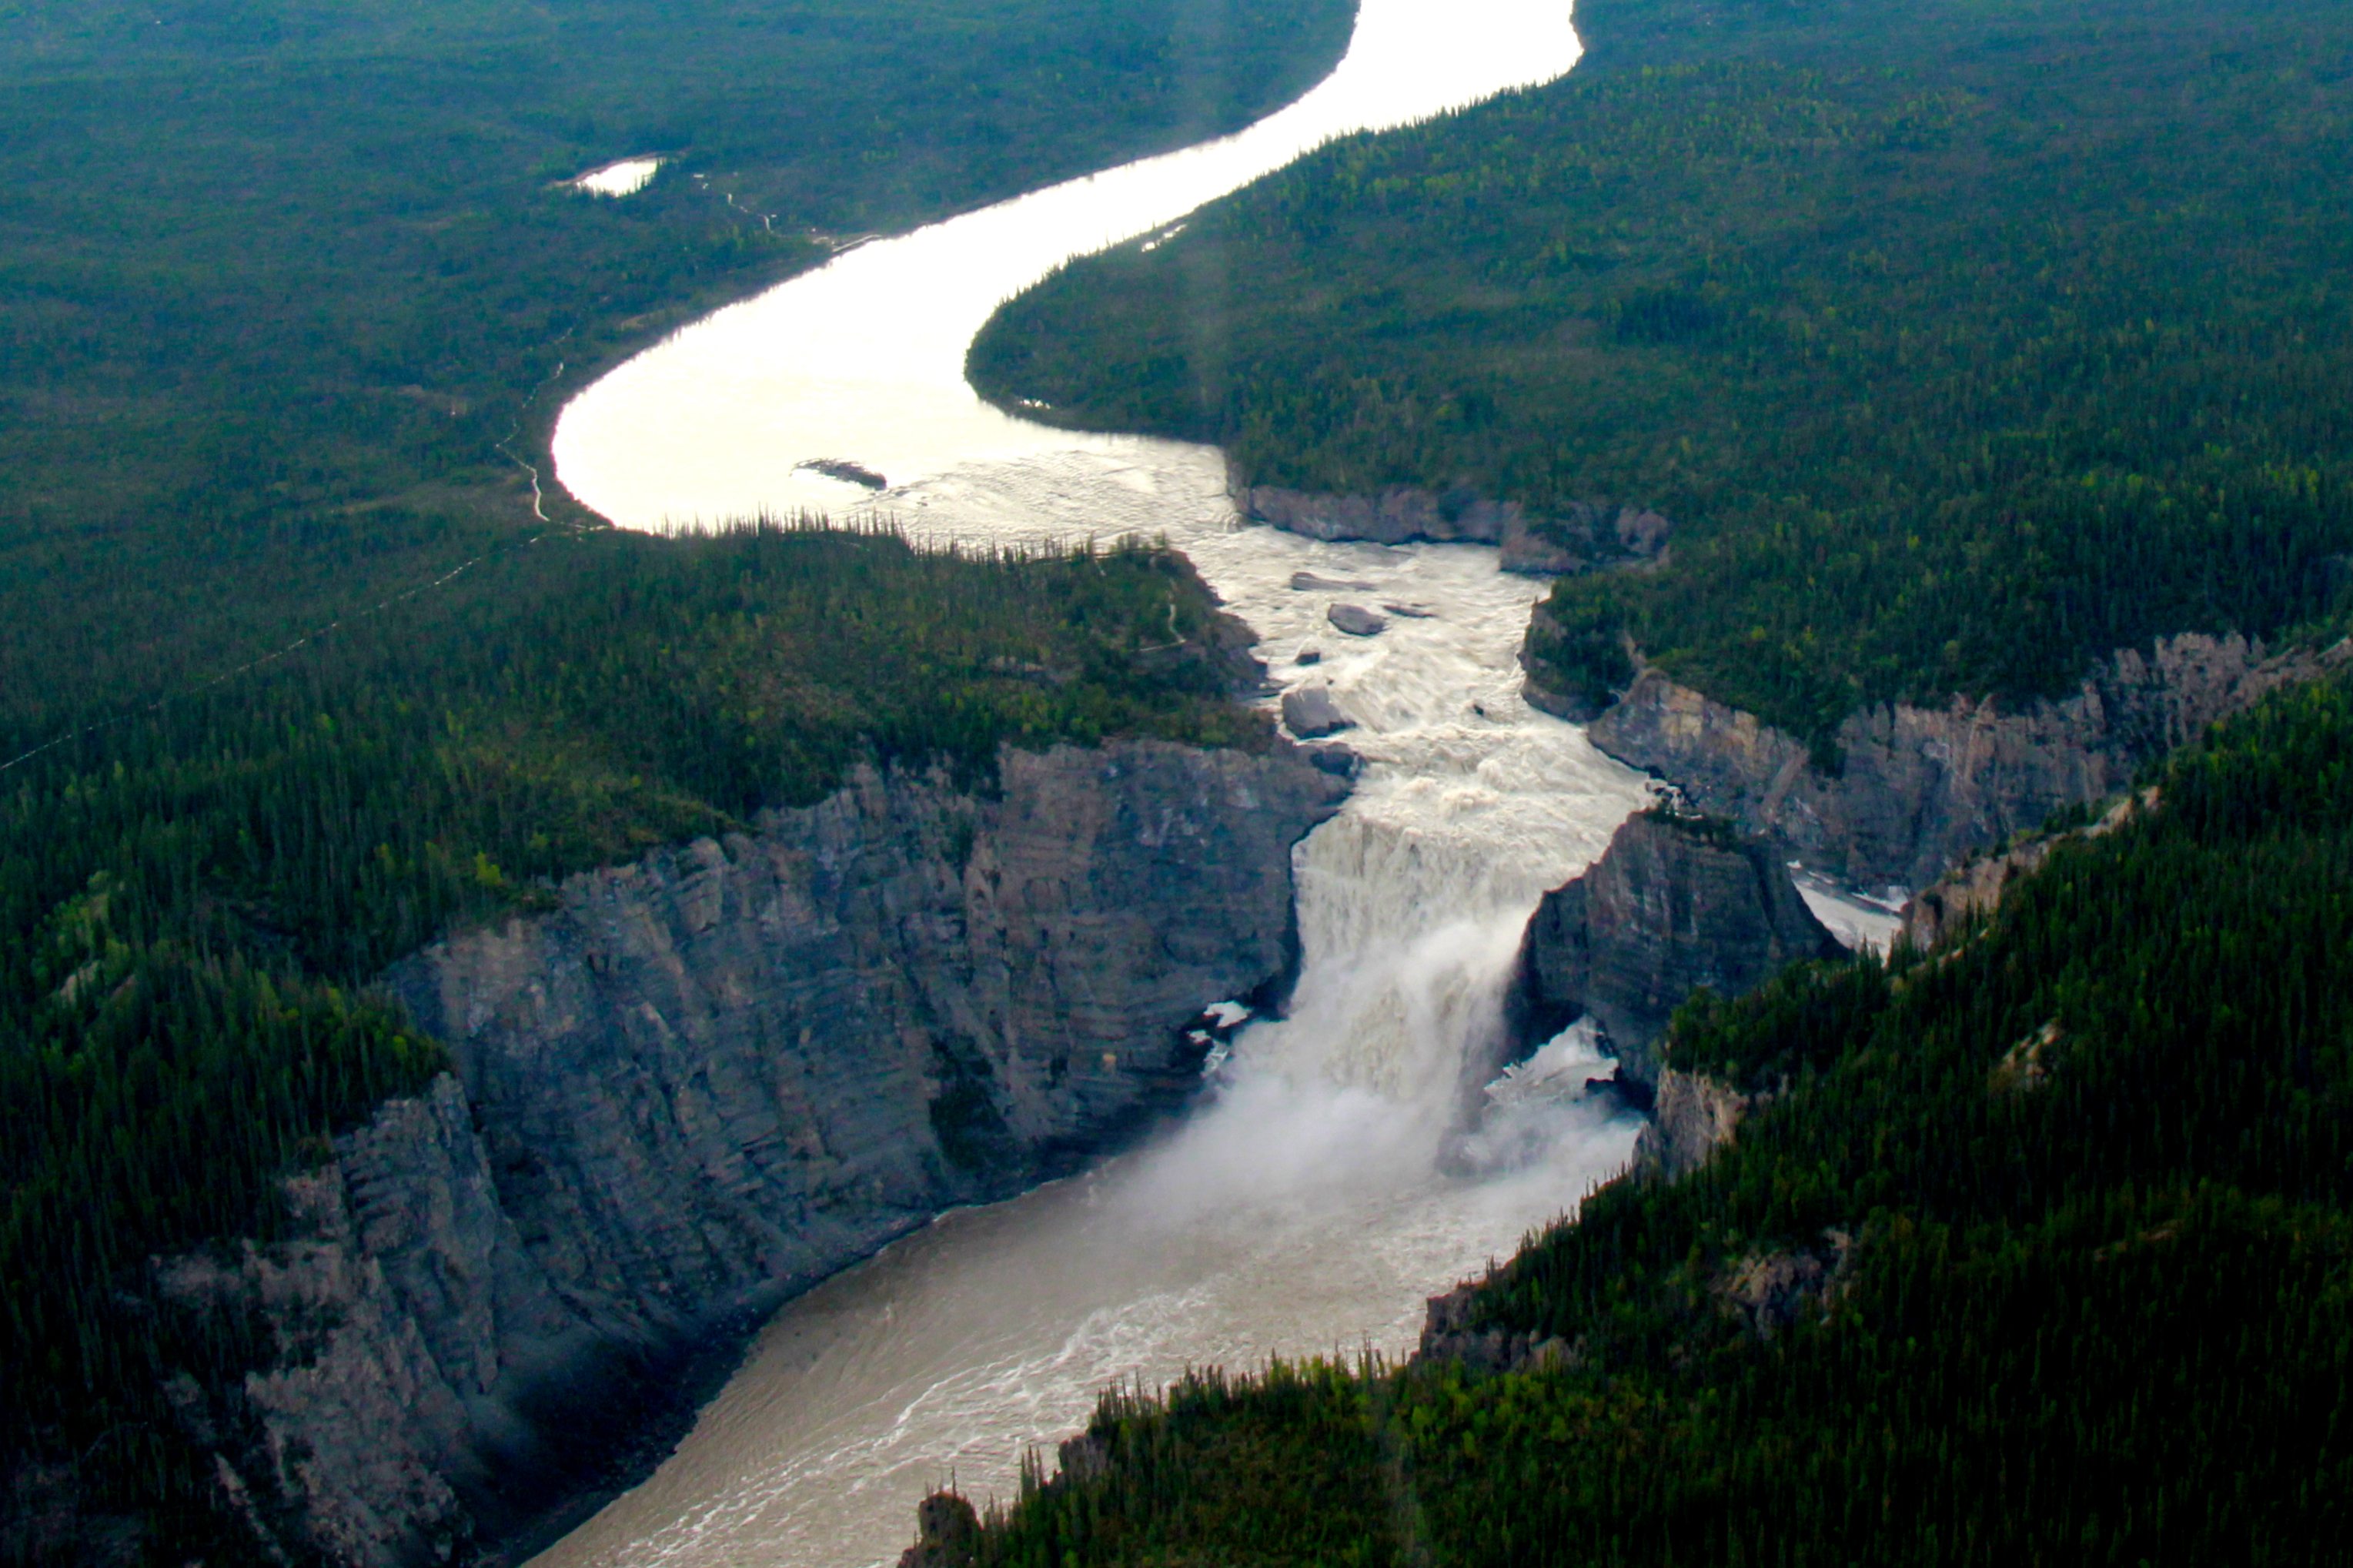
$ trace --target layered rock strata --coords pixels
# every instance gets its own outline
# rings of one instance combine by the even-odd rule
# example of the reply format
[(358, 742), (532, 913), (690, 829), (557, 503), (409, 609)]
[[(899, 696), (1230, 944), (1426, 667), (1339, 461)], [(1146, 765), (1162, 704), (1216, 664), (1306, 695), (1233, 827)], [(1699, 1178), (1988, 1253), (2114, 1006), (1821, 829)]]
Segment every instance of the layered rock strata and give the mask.
[(1620, 1058), (1620, 1080), (1640, 1097), (1654, 1094), (1662, 1085), (1658, 1044), (1675, 1008), (1703, 986), (1727, 997), (1744, 994), (1793, 961), (1841, 954), (1844, 948), (1808, 909), (1769, 842), (1714, 821), (1662, 810), (1638, 814), (1620, 828), (1605, 854), (1578, 878), (1546, 895), (1524, 936), (1512, 1005), (1525, 1035), (1542, 1038), (1588, 1014), (1599, 1027), (1605, 1046)]
[(1519, 503), (1493, 501), (1459, 489), (1441, 492), (1399, 485), (1368, 495), (1309, 493), (1275, 487), (1237, 485), (1233, 494), (1244, 517), (1293, 533), (1326, 541), (1364, 541), (1393, 546), (1411, 542), (1488, 544), (1500, 547), (1504, 569), (1540, 575), (1567, 575), (1639, 564), (1657, 559), (1666, 549), (1672, 525), (1660, 514), (1635, 507), (1576, 502), (1561, 517), (1533, 517)]
[(233, 1388), (174, 1380), (183, 1424), (217, 1455), (222, 1491), (287, 1559), (379, 1565), (463, 1561), (540, 1529), (565, 1501), (613, 1481), (629, 1438), (686, 1414), (693, 1375), (779, 1301), (953, 1205), (996, 1197), (1066, 1169), (1190, 1091), (1207, 1036), (1190, 1028), (1205, 1006), (1279, 982), (1293, 956), (1291, 846), (1335, 809), (1345, 788), (1289, 747), (1261, 757), (1140, 742), (1004, 758), (996, 795), (962, 793), (939, 778), (868, 773), (815, 808), (765, 813), (749, 832), (569, 879), (551, 909), (452, 938), (398, 966), (390, 981), (421, 1025), (448, 1043), (456, 1071), (337, 1141), (331, 1162), (289, 1183), (283, 1234), (158, 1265), (168, 1302), (252, 1335), (262, 1363)]
[(2140, 768), (2274, 690), (2322, 675), (2353, 659), (2353, 643), (2275, 653), (2242, 637), (2186, 634), (2113, 655), (2067, 696), (2009, 712), (1989, 702), (1957, 698), (1940, 709), (1886, 704), (1850, 715), (1834, 736), (1842, 765), (1834, 775), (1813, 766), (1806, 742), (1647, 669), (1620, 701), (1590, 726), (1589, 738), (1609, 755), (1673, 780), (1697, 807), (1785, 841), (1810, 864), (1856, 885), (1922, 888), (1970, 853), (2037, 829), (2058, 809), (2099, 800), (2126, 789)]

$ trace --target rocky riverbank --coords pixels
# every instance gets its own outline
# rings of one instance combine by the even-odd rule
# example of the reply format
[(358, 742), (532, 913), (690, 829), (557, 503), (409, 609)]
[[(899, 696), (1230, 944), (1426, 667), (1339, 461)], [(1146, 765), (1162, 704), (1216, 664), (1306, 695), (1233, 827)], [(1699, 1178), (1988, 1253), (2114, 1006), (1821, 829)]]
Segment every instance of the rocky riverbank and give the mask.
[(332, 1160), (289, 1182), (283, 1234), (157, 1264), (166, 1299), (253, 1337), (262, 1362), (235, 1387), (174, 1380), (183, 1424), (216, 1456), (222, 1490), (286, 1559), (372, 1565), (469, 1561), (519, 1541), (622, 1478), (615, 1465), (691, 1414), (693, 1366), (719, 1358), (777, 1302), (953, 1206), (994, 1198), (1068, 1169), (1187, 1097), (1208, 1044), (1202, 1008), (1281, 984), (1293, 958), (1291, 845), (1335, 809), (1346, 788), (1289, 747), (1258, 757), (1139, 742), (1004, 756), (997, 794), (962, 793), (937, 777), (867, 772), (818, 807), (764, 814), (753, 831), (569, 879), (550, 909), (451, 938), (398, 966), (390, 980), (420, 1024), (448, 1044), (457, 1070), (336, 1141)]
[(1836, 732), (1837, 772), (1818, 767), (1805, 742), (1647, 668), (1588, 732), (1601, 750), (1678, 784), (1695, 806), (1784, 842), (1811, 866), (1856, 886), (1921, 888), (1971, 853), (2036, 829), (2059, 809), (2098, 801), (2125, 789), (2138, 770), (2276, 688), (2314, 679), (2353, 660), (2353, 641), (2325, 649), (2271, 650), (2258, 641), (2189, 633), (2111, 655), (2069, 695), (2010, 711), (1991, 702), (1957, 697), (1941, 708), (1887, 704), (1852, 715)]
[(1247, 519), (1324, 541), (1362, 541), (1394, 546), (1410, 542), (1488, 544), (1498, 547), (1504, 570), (1550, 577), (1642, 565), (1662, 556), (1672, 531), (1668, 519), (1639, 507), (1577, 503), (1561, 517), (1532, 517), (1519, 503), (1493, 501), (1464, 490), (1434, 491), (1412, 486), (1391, 486), (1371, 494), (1322, 493), (1236, 483), (1231, 487), (1237, 507)]

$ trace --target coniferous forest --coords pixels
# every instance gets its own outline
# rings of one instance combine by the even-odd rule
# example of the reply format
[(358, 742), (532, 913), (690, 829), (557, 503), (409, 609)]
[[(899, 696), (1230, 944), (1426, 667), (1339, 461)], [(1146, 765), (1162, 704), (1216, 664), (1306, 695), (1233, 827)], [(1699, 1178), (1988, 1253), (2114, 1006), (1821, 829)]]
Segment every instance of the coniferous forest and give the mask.
[[(215, 1483), (166, 1407), (164, 1367), (235, 1377), (261, 1352), (218, 1322), (176, 1319), (148, 1296), (145, 1259), (220, 1237), (271, 1234), (277, 1178), (325, 1157), (328, 1138), (443, 1065), (374, 988), (385, 965), (450, 927), (544, 902), (556, 878), (823, 797), (860, 766), (940, 768), (985, 789), (999, 748), (1140, 734), (1255, 747), (1267, 726), (1233, 704), (1235, 639), (1188, 567), (1149, 549), (1033, 558), (929, 556), (892, 537), (762, 524), (669, 541), (611, 534), (531, 475), (556, 408), (589, 374), (718, 302), (822, 261), (839, 245), (1241, 124), (1308, 87), (1338, 57), (1353, 6), (1238, 0), (997, 0), (959, 7), (841, 4), (507, 6), (189, 0), (0, 11), (0, 1470), (68, 1466), (94, 1506), (144, 1518), (184, 1556), (237, 1562), (250, 1546), (218, 1537)], [(621, 202), (589, 198), (565, 182), (631, 154), (670, 160), (651, 187)]]
[[(1249, 749), (1275, 744), (1271, 721), (1234, 701), (1244, 637), (1185, 560), (1159, 546), (979, 556), (775, 520), (660, 540), (607, 530), (543, 482), (549, 421), (589, 376), (705, 311), (860, 239), (1250, 121), (1327, 71), (1349, 35), (1349, 0), (580, 0), (522, 8), (467, 0), (96, 0), (0, 15), (0, 1478), (59, 1473), (179, 1563), (255, 1561), (166, 1373), (234, 1382), (269, 1357), (255, 1328), (171, 1306), (149, 1260), (283, 1227), (281, 1179), (448, 1064), (381, 989), (385, 966), (458, 926), (548, 906), (562, 877), (821, 799), (865, 768), (931, 769), (985, 791), (1003, 750), (1140, 736)], [(1073, 265), (1002, 312), (973, 349), (976, 383), (1044, 418), (1220, 442), (1246, 482), (1352, 493), (1402, 483), (1520, 502), (1542, 520), (1587, 501), (1654, 507), (1675, 524), (1662, 561), (1558, 581), (1530, 642), (1552, 685), (1607, 693), (1641, 660), (1818, 742), (1865, 704), (2056, 694), (2108, 652), (2181, 630), (2333, 638), (2353, 609), (2353, 6), (2313, 0), (1583, 0), (1586, 63), (1562, 81), (1399, 132), (1341, 141), (1156, 238)], [(2353, 1557), (2353, 678), (2280, 692), (2154, 768), (2110, 827), (2070, 835), (1999, 905), (1931, 948), (1799, 966), (1738, 1001), (1700, 992), (1674, 1018), (1665, 1062), (1748, 1097), (1738, 1136), (1689, 1176), (1624, 1178), (1493, 1268), (1461, 1304), (1462, 1354), (1219, 1372), (1106, 1396), (1088, 1434), (928, 1565), (2307, 1563)], [(636, 154), (668, 160), (642, 194), (596, 201), (568, 181)]]
[(1623, 685), (1626, 640), (1681, 681), (1803, 736), (1821, 737), (1861, 705), (1961, 694), (2018, 700), (2063, 690), (2108, 652), (2181, 630), (2292, 636), (2350, 587), (2353, 217), (2342, 196), (2353, 101), (2353, 11), (2321, 0), (2010, 0), (1893, 5), (1868, 0), (1591, 0), (1576, 13), (1588, 56), (1567, 79), (1415, 130), (1341, 143), (1206, 211), (1173, 240), (1079, 262), (1008, 307), (974, 347), (972, 374), (992, 397), (1044, 402), (1061, 421), (1222, 441), (1248, 482), (1343, 493), (1403, 482), (1518, 500), (1540, 515), (1588, 499), (1655, 507), (1677, 525), (1663, 568), (1562, 580), (1535, 647), (1562, 691)]
[(761, 808), (813, 803), (860, 765), (938, 768), (986, 789), (1002, 744), (1033, 748), (1134, 734), (1246, 748), (1264, 743), (1267, 721), (1232, 703), (1236, 639), (1187, 566), (1165, 551), (981, 559), (921, 553), (891, 535), (751, 526), (681, 541), (594, 531), (495, 557), (454, 587), (361, 621), (309, 652), (145, 712), (11, 774), (0, 807), (0, 1457), (85, 1460), (86, 1478), (120, 1508), (167, 1511), (163, 1539), (195, 1544), (212, 1528), (211, 1479), (170, 1419), (163, 1385), (174, 1366), (234, 1376), (258, 1353), (209, 1319), (184, 1324), (153, 1300), (144, 1260), (218, 1237), (271, 1234), (276, 1177), (326, 1157), (328, 1138), (442, 1069), (442, 1054), (374, 990), (384, 967), (451, 925), (546, 903), (555, 878), (692, 837), (743, 829)]
[(1672, 1024), (1667, 1061), (1767, 1097), (1711, 1162), (1680, 1181), (1621, 1180), (1488, 1277), (1471, 1303), (1470, 1324), (1533, 1347), (1510, 1371), (1440, 1357), (1406, 1367), (1280, 1366), (1243, 1378), (1206, 1372), (1155, 1399), (1115, 1393), (1050, 1483), (1037, 1480), (971, 1544), (979, 1563), (2310, 1563), (2344, 1561), (2353, 1489), (2353, 692), (2339, 682), (2285, 694), (2177, 758), (2156, 781), (2156, 804), (2115, 832), (2063, 843), (2022, 891), (1933, 950), (1799, 968), (1735, 1005), (1697, 997)]
[[(536, 522), (529, 475), (556, 410), (596, 372), (725, 301), (820, 263), (839, 246), (1241, 124), (1305, 90), (1337, 59), (1354, 15), (1350, 0), (983, 0), (962, 5), (856, 0), (570, 0), (552, 5), (345, 0), (96, 0), (0, 8), (0, 147), (9, 173), (0, 227), (0, 758), (268, 652), (350, 610), (436, 577)], [(647, 190), (620, 201), (586, 197), (565, 181), (636, 154), (670, 160)], [(551, 515), (580, 521), (549, 484)]]

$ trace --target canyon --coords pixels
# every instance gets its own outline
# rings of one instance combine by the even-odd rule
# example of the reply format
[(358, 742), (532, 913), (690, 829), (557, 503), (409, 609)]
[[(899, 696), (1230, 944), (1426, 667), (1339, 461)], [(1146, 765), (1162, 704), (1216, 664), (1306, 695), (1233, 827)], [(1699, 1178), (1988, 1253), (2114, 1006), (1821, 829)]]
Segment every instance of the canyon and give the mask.
[(1836, 768), (1825, 768), (1805, 742), (1648, 667), (1588, 728), (1593, 743), (1614, 758), (1676, 782), (1694, 806), (1782, 841), (1810, 867), (1853, 886), (1896, 889), (1898, 903), (1969, 854), (2038, 829), (2058, 810), (2098, 802), (2126, 789), (2139, 770), (2274, 690), (2317, 678), (2353, 661), (2353, 643), (2274, 649), (2242, 636), (2188, 632), (2111, 654), (2066, 695), (2017, 705), (1957, 696), (1939, 706), (1883, 704), (1850, 715), (1835, 733)]
[(748, 1334), (780, 1301), (953, 1207), (1002, 1197), (1113, 1149), (1190, 1094), (1219, 1027), (1204, 1007), (1280, 986), (1295, 959), (1291, 847), (1335, 810), (1346, 788), (1285, 744), (1260, 756), (1126, 742), (1002, 757), (994, 791), (871, 768), (815, 808), (765, 812), (750, 832), (682, 845), (564, 882), (551, 908), (455, 935), (397, 966), (389, 984), (453, 1055), (452, 1071), (336, 1140), (332, 1160), (287, 1181), (284, 1232), (156, 1264), (164, 1300), (249, 1331), (266, 1353), (234, 1387), (174, 1380), (182, 1423), (216, 1455), (222, 1489), (281, 1557), (386, 1565), (450, 1561), (529, 1542), (676, 1432)]

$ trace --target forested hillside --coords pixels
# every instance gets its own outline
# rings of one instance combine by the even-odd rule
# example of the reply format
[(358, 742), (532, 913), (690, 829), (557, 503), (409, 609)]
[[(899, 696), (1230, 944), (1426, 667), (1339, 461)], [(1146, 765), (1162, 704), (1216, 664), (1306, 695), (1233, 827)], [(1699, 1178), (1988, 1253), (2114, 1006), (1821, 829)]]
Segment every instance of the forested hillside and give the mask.
[(0, 821), (0, 1478), (26, 1459), (80, 1463), (96, 1507), (165, 1515), (161, 1540), (197, 1547), (218, 1499), (165, 1404), (165, 1369), (190, 1364), (232, 1377), (254, 1352), (217, 1321), (176, 1325), (152, 1302), (143, 1260), (215, 1237), (269, 1233), (273, 1178), (323, 1153), (327, 1137), (440, 1068), (440, 1052), (371, 988), (385, 965), (457, 921), (545, 902), (554, 878), (825, 796), (859, 763), (946, 769), (985, 785), (999, 747), (1137, 734), (1250, 747), (1271, 732), (1229, 696), (1247, 661), (1190, 568), (1164, 552), (983, 560), (918, 553), (893, 537), (758, 529), (675, 542), (603, 533), (519, 552), (288, 661), (142, 715), (11, 775)]
[(2352, 584), (2353, 224), (2342, 177), (2353, 123), (2353, 10), (2320, 0), (1588, 0), (1577, 13), (1589, 57), (1564, 81), (1407, 132), (1343, 143), (1201, 214), (1178, 238), (1077, 264), (1007, 308), (975, 346), (972, 372), (992, 397), (1036, 399), (1070, 423), (1223, 441), (1249, 482), (1348, 493), (1407, 482), (1518, 499), (1539, 514), (1597, 498), (1656, 507), (1678, 524), (1665, 569), (1562, 582), (1539, 650), (1564, 692), (1624, 682), (1623, 634), (1681, 681), (1813, 738), (1867, 702), (1964, 694), (2017, 699), (2059, 691), (2109, 651), (2182, 630), (2277, 634), (2325, 611)]
[[(1350, 0), (980, 0), (955, 6), (924, 0), (562, 0), (554, 5), (337, 0), (106, 0), (0, 7), (0, 761), (83, 720), (232, 667), (383, 593), (429, 579), (534, 521), (524, 472), (564, 393), (600, 366), (718, 302), (823, 260), (845, 238), (914, 222), (1239, 124), (1304, 90), (1338, 58), (1353, 18)], [(636, 154), (671, 160), (649, 190), (622, 201), (590, 198), (563, 182)]]
[(1506, 1372), (1438, 1358), (1403, 1370), (1278, 1369), (1255, 1378), (1197, 1377), (1161, 1401), (1112, 1397), (1059, 1479), (1029, 1491), (974, 1544), (978, 1563), (1049, 1566), (1115, 1563), (2309, 1563), (2341, 1561), (2353, 1517), (2353, 694), (2341, 682), (2284, 694), (2176, 760), (2158, 780), (2159, 805), (2107, 836), (2068, 842), (1993, 916), (1929, 953), (1800, 968), (1736, 1005), (1696, 1000), (1676, 1020), (1670, 1064), (1779, 1094), (1707, 1166), (1679, 1182), (1624, 1181), (1590, 1199), (1576, 1222), (1536, 1237), (1475, 1293), (1469, 1326), (1518, 1334), (1533, 1351)]

